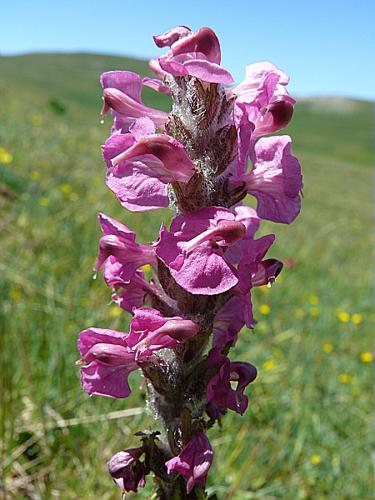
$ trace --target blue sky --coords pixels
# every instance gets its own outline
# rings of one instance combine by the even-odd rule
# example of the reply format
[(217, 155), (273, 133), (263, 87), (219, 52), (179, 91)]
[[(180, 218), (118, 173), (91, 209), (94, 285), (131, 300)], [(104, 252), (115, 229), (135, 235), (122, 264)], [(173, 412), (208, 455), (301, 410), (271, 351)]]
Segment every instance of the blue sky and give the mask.
[(35, 51), (82, 51), (126, 55), (148, 58), (162, 52), (153, 45), (152, 35), (161, 33), (176, 25), (184, 24), (195, 30), (204, 25), (212, 27), (217, 33), (221, 41), (224, 66), (231, 71), (237, 81), (242, 79), (245, 65), (252, 62), (270, 60), (291, 75), (290, 91), (299, 96), (318, 95), (336, 95), (375, 99), (375, 0), (280, 1), (272, 0), (204, 1), (190, 0), (173, 2), (137, 0), (108, 1), (86, 0), (17, 0), (9, 1), (3, 0), (1, 7), (0, 51), (1, 55), (24, 53)]

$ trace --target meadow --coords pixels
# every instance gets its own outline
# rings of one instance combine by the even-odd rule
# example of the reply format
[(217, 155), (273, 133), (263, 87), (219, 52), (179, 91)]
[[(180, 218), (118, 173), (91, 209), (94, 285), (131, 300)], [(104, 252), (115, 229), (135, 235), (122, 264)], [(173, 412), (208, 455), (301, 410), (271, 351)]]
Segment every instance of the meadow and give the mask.
[[(111, 118), (100, 124), (99, 112), (101, 104), (98, 74), (107, 69), (128, 69), (147, 74), (144, 61), (96, 55), (35, 54), (21, 57), (0, 57), (0, 356), (1, 362), (0, 395), (0, 498), (61, 499), (115, 499), (121, 496), (107, 474), (106, 461), (118, 450), (136, 444), (135, 430), (155, 428), (152, 418), (144, 409), (144, 396), (135, 373), (131, 378), (133, 393), (126, 401), (87, 396), (80, 387), (76, 345), (78, 331), (93, 326), (127, 330), (129, 316), (110, 303), (110, 293), (100, 277), (93, 281), (92, 267), (96, 257), (99, 232), (96, 215), (100, 210), (137, 230), (142, 242), (155, 240), (160, 222), (171, 217), (168, 211), (140, 214), (125, 213), (103, 182), (105, 169), (99, 149), (108, 134)], [(253, 295), (257, 327), (252, 331), (244, 329), (235, 350), (238, 359), (250, 361), (258, 367), (258, 379), (249, 387), (250, 405), (246, 416), (228, 415), (223, 421), (223, 427), (209, 431), (216, 452), (208, 490), (220, 499), (369, 499), (373, 497), (373, 339), (372, 188), (374, 117), (373, 103), (341, 98), (319, 98), (300, 100), (288, 131), (294, 139), (294, 150), (303, 165), (305, 187), (302, 213), (291, 227), (265, 223), (262, 233), (274, 231), (278, 240), (271, 254), (287, 264), (274, 287), (257, 289)], [(145, 92), (145, 102), (168, 109), (168, 102), (149, 90)], [(137, 498), (150, 498), (152, 487), (151, 477)]]

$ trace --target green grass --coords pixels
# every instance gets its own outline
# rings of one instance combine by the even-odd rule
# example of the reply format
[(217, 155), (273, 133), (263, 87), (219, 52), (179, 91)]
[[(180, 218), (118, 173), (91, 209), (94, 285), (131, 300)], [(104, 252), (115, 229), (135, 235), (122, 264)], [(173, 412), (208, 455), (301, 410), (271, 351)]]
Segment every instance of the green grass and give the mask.
[[(110, 119), (100, 126), (98, 114), (101, 103), (97, 76), (104, 70), (120, 68), (146, 72), (146, 64), (140, 61), (96, 55), (39, 54), (14, 58), (0, 58), (0, 146), (13, 155), (11, 163), (0, 164), (0, 305), (1, 397), (0, 423), (2, 468), (0, 497), (18, 498), (107, 499), (120, 497), (107, 475), (106, 462), (116, 450), (137, 444), (134, 431), (153, 427), (152, 417), (140, 410), (122, 418), (103, 419), (99, 416), (126, 409), (145, 407), (136, 374), (131, 380), (134, 393), (125, 401), (86, 397), (79, 385), (76, 344), (77, 332), (89, 326), (127, 328), (129, 316), (109, 306), (110, 292), (99, 278), (93, 281), (91, 269), (96, 257), (99, 230), (95, 215), (99, 210), (122, 220), (139, 233), (141, 242), (155, 239), (160, 222), (171, 215), (167, 212), (132, 214), (124, 212), (103, 183), (105, 169), (98, 148), (108, 134)], [(266, 224), (262, 231), (275, 231), (279, 240), (270, 255), (289, 262), (274, 288), (254, 291), (254, 311), (259, 322), (254, 332), (244, 330), (235, 353), (238, 359), (252, 361), (260, 369), (256, 382), (249, 388), (250, 406), (246, 416), (228, 415), (222, 428), (209, 431), (216, 454), (208, 488), (222, 499), (372, 499), (372, 448), (373, 376), (371, 364), (361, 361), (361, 353), (373, 351), (371, 235), (373, 105), (368, 102), (330, 99), (299, 102), (291, 128), (295, 150), (302, 162), (305, 180), (303, 214), (289, 227)], [(150, 90), (144, 98), (156, 106), (158, 96)], [(150, 498), (152, 479), (138, 497)], [(52, 99), (66, 109), (61, 114), (51, 103)], [(361, 324), (353, 324), (353, 313), (362, 315)], [(271, 308), (270, 314), (260, 314), (264, 303)], [(166, 99), (159, 104), (168, 110)]]

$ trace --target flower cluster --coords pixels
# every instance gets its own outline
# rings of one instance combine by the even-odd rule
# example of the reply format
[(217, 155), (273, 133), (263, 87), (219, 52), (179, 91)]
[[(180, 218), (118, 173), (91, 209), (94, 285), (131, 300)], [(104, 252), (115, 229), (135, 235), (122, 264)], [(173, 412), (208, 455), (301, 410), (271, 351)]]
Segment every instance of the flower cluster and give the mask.
[[(209, 28), (202, 28), (196, 33), (185, 27), (178, 27), (153, 38), (159, 48), (168, 47), (165, 54), (149, 62), (157, 78), (142, 78), (130, 71), (110, 71), (102, 75), (103, 101), (102, 115), (111, 111), (113, 122), (111, 134), (102, 149), (106, 166), (106, 183), (123, 207), (131, 211), (147, 211), (169, 206), (177, 214), (168, 228), (162, 225), (156, 242), (145, 244), (136, 242), (136, 233), (121, 223), (103, 214), (98, 214), (102, 232), (95, 271), (102, 269), (105, 282), (113, 291), (112, 300), (132, 315), (129, 333), (92, 327), (80, 333), (78, 345), (81, 356), (81, 381), (87, 394), (124, 398), (130, 394), (128, 375), (139, 368), (145, 378), (150, 408), (165, 427), (165, 435), (143, 435), (142, 447), (120, 451), (109, 462), (110, 474), (124, 492), (144, 486), (146, 473), (154, 472), (161, 497), (172, 498), (172, 492), (186, 490), (189, 495), (204, 486), (214, 453), (204, 431), (229, 410), (243, 414), (249, 404), (244, 390), (257, 376), (256, 368), (251, 363), (230, 360), (228, 355), (244, 325), (254, 327), (251, 298), (251, 288), (274, 282), (283, 267), (280, 261), (266, 256), (275, 239), (273, 234), (255, 237), (262, 219), (290, 224), (300, 212), (302, 178), (299, 162), (291, 152), (291, 137), (270, 135), (285, 127), (292, 117), (294, 101), (287, 91), (288, 76), (269, 62), (248, 65), (243, 83), (233, 87), (231, 74), (220, 65), (221, 51), (217, 35)], [(148, 107), (142, 101), (141, 92), (144, 85), (169, 97), (173, 103), (170, 113)], [(241, 203), (248, 194), (255, 199), (256, 209)], [(144, 273), (144, 266), (150, 266), (152, 278)]]

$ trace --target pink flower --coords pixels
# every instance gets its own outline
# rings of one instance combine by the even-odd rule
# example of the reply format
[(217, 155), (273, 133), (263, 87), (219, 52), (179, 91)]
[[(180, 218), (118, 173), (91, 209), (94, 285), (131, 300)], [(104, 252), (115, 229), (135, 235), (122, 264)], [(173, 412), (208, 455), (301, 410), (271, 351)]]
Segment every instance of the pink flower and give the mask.
[[(106, 184), (115, 194), (122, 206), (132, 211), (144, 211), (167, 207), (169, 203), (167, 191), (167, 184), (157, 177), (157, 169), (160, 165), (160, 161), (156, 157), (141, 158), (125, 161), (122, 164), (115, 166), (111, 163), (113, 159), (135, 144), (136, 139), (132, 132), (125, 134), (113, 134), (106, 142), (102, 149), (104, 158), (107, 164), (108, 168), (106, 175)], [(154, 133), (154, 129), (149, 133)], [(152, 169), (153, 166), (157, 168)]]
[(244, 181), (248, 193), (257, 198), (257, 213), (260, 218), (283, 223), (291, 223), (299, 214), (301, 206), (301, 198), (300, 194), (303, 184), (300, 165), (296, 157), (291, 154), (291, 138), (286, 135), (263, 138), (259, 139), (255, 145), (253, 153), (253, 168), (250, 172), (231, 179), (230, 183), (233, 187)]
[(161, 35), (154, 36), (153, 38), (155, 43), (157, 47), (161, 48), (169, 46), (170, 47), (179, 40), (188, 36), (192, 34), (192, 30), (184, 26), (178, 26), (168, 31)]
[[(153, 133), (149, 123), (143, 124), (138, 119), (131, 130), (131, 134), (112, 135), (107, 141), (103, 148), (103, 153), (108, 166), (106, 181), (108, 186), (114, 193), (124, 207), (133, 211), (145, 211), (168, 206), (169, 202), (167, 191), (167, 184), (174, 182), (188, 182), (195, 172), (194, 165), (184, 148), (178, 141), (167, 135)], [(152, 134), (146, 136), (146, 132)]]
[(161, 35), (153, 37), (157, 47), (171, 46), (170, 50), (164, 55), (155, 60), (150, 61), (150, 66), (157, 75), (162, 77), (167, 73), (177, 76), (192, 76), (200, 79), (206, 82), (217, 83), (229, 83), (233, 81), (232, 77), (229, 72), (220, 66), (221, 58), (221, 51), (218, 39), (214, 31), (209, 28), (203, 27), (197, 33), (193, 33), (189, 28), (181, 27), (177, 27)]
[(237, 131), (237, 157), (235, 174), (240, 175), (246, 171), (251, 147), (253, 142), (252, 137), (255, 127), (255, 125), (249, 119), (248, 104), (239, 102), (235, 104), (234, 113), (234, 121)]
[(188, 182), (195, 172), (194, 165), (191, 160), (183, 145), (172, 137), (165, 134), (154, 134), (141, 138), (130, 147), (126, 149), (111, 161), (114, 166), (118, 165), (124, 161), (133, 161), (138, 158), (144, 158), (147, 165), (147, 160), (160, 161), (158, 166), (152, 165), (150, 168), (150, 173), (154, 172), (156, 176), (165, 182)]
[[(255, 380), (257, 373), (256, 369), (252, 364), (241, 362), (232, 362), (225, 356), (221, 354), (219, 350), (213, 348), (208, 357), (208, 362), (209, 366), (218, 368), (218, 372), (211, 378), (208, 384), (206, 393), (208, 402), (221, 408), (225, 408), (230, 409), (242, 415), (246, 411), (248, 404), (248, 397), (244, 395), (244, 391), (248, 384)], [(237, 382), (237, 386), (233, 389), (231, 383)]]
[[(243, 252), (238, 268), (238, 276), (239, 280), (238, 285), (234, 291), (234, 294), (238, 296), (242, 303), (244, 323), (251, 329), (255, 323), (252, 312), (252, 305), (250, 291), (252, 287), (261, 283), (256, 281), (253, 284), (253, 279), (255, 279), (263, 266), (262, 260), (273, 243), (275, 239), (275, 235), (271, 234), (252, 241), (249, 241)], [(269, 276), (268, 274), (269, 282), (273, 282), (276, 276)]]
[(140, 457), (145, 452), (143, 447), (138, 448), (130, 448), (115, 454), (108, 463), (109, 472), (115, 482), (120, 488), (122, 493), (132, 491), (137, 492), (137, 488), (145, 486), (145, 475), (147, 474), (147, 470), (143, 462), (140, 461)]
[(139, 309), (133, 309), (134, 316), (131, 322), (130, 334), (127, 341), (133, 350), (137, 352), (137, 357), (146, 355), (150, 355), (153, 351), (168, 348), (174, 348), (177, 344), (189, 341), (194, 336), (198, 333), (200, 328), (195, 322), (178, 317), (163, 317), (160, 312), (155, 309), (146, 307)]
[(100, 80), (103, 90), (103, 96), (104, 104), (101, 113), (105, 115), (111, 108), (114, 119), (113, 131), (128, 132), (131, 125), (138, 118), (146, 116), (151, 119), (157, 128), (163, 129), (168, 115), (168, 113), (149, 107), (143, 104), (141, 97), (142, 80), (140, 76), (135, 73), (128, 71), (111, 71), (102, 74)]
[(235, 215), (235, 220), (243, 224), (246, 228), (246, 232), (242, 239), (238, 240), (235, 244), (226, 250), (226, 258), (233, 264), (238, 264), (240, 261), (247, 247), (253, 243), (255, 234), (259, 228), (261, 220), (254, 209), (245, 205), (238, 205), (232, 208)]
[(273, 283), (282, 269), (282, 263), (275, 259), (262, 260), (276, 238), (271, 234), (255, 240), (254, 235), (259, 225), (259, 219), (254, 216), (254, 211), (250, 207), (240, 206), (235, 208), (236, 212), (236, 219), (244, 223), (247, 228), (246, 236), (232, 247), (228, 249), (226, 256), (232, 264), (238, 264), (237, 272), (238, 284), (231, 290), (232, 296), (216, 314), (213, 326), (213, 346), (223, 350), (228, 345), (233, 346), (236, 342), (239, 331), (245, 324), (251, 329), (254, 325), (255, 321), (252, 313), (251, 288), (257, 286)]
[(293, 113), (293, 107), (295, 100), (287, 93), (286, 86), (289, 81), (289, 77), (269, 62), (262, 62), (246, 66), (246, 76), (244, 81), (236, 87), (228, 89), (227, 93), (229, 97), (235, 96), (237, 105), (244, 104), (243, 110), (246, 113), (248, 121), (254, 125), (253, 138), (278, 131), (289, 123)]
[(235, 220), (235, 216), (230, 210), (220, 207), (209, 207), (200, 209), (193, 213), (177, 216), (173, 221), (169, 232), (162, 226), (159, 240), (155, 247), (157, 256), (169, 269), (173, 277), (179, 285), (192, 294), (212, 295), (224, 292), (236, 285), (238, 281), (235, 269), (226, 258), (225, 250), (244, 237), (246, 233), (246, 228), (244, 224)]
[(177, 472), (187, 479), (187, 493), (190, 493), (195, 485), (205, 486), (207, 475), (213, 459), (213, 452), (209, 440), (201, 430), (193, 435), (188, 443), (179, 455), (167, 461), (165, 465), (169, 474)]
[(231, 346), (235, 345), (237, 340), (238, 334), (245, 324), (244, 311), (244, 305), (243, 300), (236, 296), (235, 296), (226, 302), (224, 306), (220, 308), (214, 319), (213, 328), (213, 347), (217, 347), (221, 352), (228, 344)]
[(110, 256), (104, 264), (104, 271), (103, 276), (107, 285), (112, 287), (115, 292), (112, 296), (112, 301), (116, 303), (122, 308), (130, 313), (136, 307), (141, 307), (144, 303), (147, 295), (153, 293), (159, 293), (155, 286), (146, 281), (143, 271), (137, 269), (130, 279), (127, 272), (127, 268), (113, 256)]
[(276, 259), (267, 259), (260, 262), (255, 272), (252, 276), (252, 286), (256, 286), (271, 285), (275, 282), (276, 278), (280, 273), (283, 267), (283, 263)]
[(130, 334), (113, 330), (96, 328), (90, 328), (81, 332), (79, 336), (78, 346), (81, 356), (81, 361), (85, 363), (81, 368), (81, 380), (83, 388), (88, 394), (102, 395), (117, 398), (127, 398), (131, 392), (128, 382), (128, 377), (130, 373), (138, 368), (140, 364), (147, 362), (155, 362), (156, 358), (151, 357), (154, 351), (167, 348), (174, 348), (177, 344), (188, 341), (199, 332), (199, 326), (191, 320), (186, 320), (180, 317), (165, 318), (156, 310), (151, 308), (133, 309), (134, 317), (131, 322)]
[(137, 268), (145, 264), (157, 265), (153, 247), (136, 243), (136, 235), (133, 231), (129, 230), (126, 226), (102, 213), (99, 213), (99, 221), (102, 228), (103, 234), (99, 242), (99, 254), (94, 268), (96, 272), (98, 271), (107, 259), (111, 256), (115, 257), (122, 265), (122, 279), (127, 282), (132, 278)]
[(129, 278), (128, 266), (121, 263), (115, 257), (111, 256), (104, 262), (104, 271), (103, 276), (107, 285), (112, 287), (114, 291), (112, 297), (112, 301), (116, 303), (122, 308), (128, 312), (132, 312), (134, 308), (138, 308), (144, 305), (147, 298), (151, 299), (157, 297), (158, 300), (163, 302), (172, 310), (176, 309), (176, 304), (174, 300), (169, 297), (157, 282), (150, 283), (146, 279), (143, 271), (139, 269)]
[(127, 345), (127, 334), (113, 330), (96, 328), (90, 328), (79, 333), (78, 348), (81, 355), (81, 361), (87, 364), (81, 367), (81, 382), (84, 390), (90, 395), (99, 395), (117, 398), (127, 398), (131, 392), (128, 382), (128, 375), (139, 367), (135, 360), (135, 352)]

